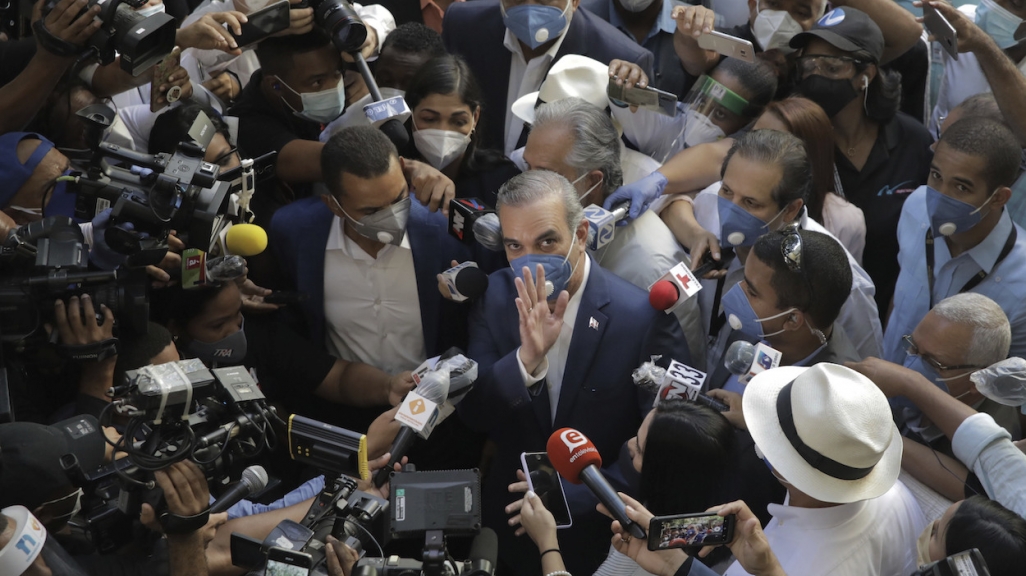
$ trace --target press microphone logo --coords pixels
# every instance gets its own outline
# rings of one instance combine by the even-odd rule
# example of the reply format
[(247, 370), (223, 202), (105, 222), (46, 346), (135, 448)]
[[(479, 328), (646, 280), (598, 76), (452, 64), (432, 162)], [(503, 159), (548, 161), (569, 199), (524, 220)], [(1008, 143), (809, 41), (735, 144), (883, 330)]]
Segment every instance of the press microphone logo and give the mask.
[(214, 351), (214, 357), (222, 357), (226, 358), (232, 356), (233, 349), (229, 348), (221, 348)]
[(410, 409), (411, 413), (416, 414), (424, 413), (425, 407), (424, 403), (421, 399), (417, 399), (410, 403)]
[(588, 439), (578, 431), (570, 429), (563, 432), (560, 436), (561, 441), (567, 446), (568, 451), (572, 452), (576, 448), (584, 445), (588, 443)]

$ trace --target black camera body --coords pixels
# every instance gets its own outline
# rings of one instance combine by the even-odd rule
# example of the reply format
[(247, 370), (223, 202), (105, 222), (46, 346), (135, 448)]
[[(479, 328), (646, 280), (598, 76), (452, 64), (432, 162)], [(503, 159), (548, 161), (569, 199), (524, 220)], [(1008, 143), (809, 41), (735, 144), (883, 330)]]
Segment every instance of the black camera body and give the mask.
[(990, 571), (979, 549), (974, 548), (954, 554), (935, 562), (923, 566), (910, 576), (990, 576)]

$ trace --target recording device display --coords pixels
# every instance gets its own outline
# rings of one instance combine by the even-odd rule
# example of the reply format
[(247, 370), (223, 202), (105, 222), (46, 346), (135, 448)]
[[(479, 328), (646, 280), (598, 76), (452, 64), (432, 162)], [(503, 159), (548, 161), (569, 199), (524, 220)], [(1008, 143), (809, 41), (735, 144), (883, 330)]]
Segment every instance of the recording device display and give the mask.
[(87, 9), (97, 4), (102, 8), (95, 18), (102, 22), (101, 28), (89, 38), (83, 50), (53, 35), (44, 24), (45, 17), (57, 4), (58, 0), (49, 0), (43, 5), (42, 17), (33, 24), (34, 34), (46, 49), (56, 54), (66, 56), (96, 54), (101, 64), (110, 64), (119, 54), (122, 69), (136, 77), (148, 70), (172, 51), (176, 40), (177, 23), (170, 14), (160, 13), (144, 16), (133, 10), (145, 4), (145, 0), (90, 0)]
[(273, 547), (268, 550), (266, 567), (264, 572), (265, 576), (309, 576), (312, 563), (312, 558), (310, 554), (305, 553), (278, 547)]
[(615, 78), (610, 78), (607, 89), (607, 94), (610, 99), (630, 105), (654, 111), (672, 117), (677, 114), (677, 96), (671, 93), (660, 90), (650, 86), (644, 88), (634, 87), (628, 89), (623, 85), (617, 85)]
[(538, 495), (546, 509), (553, 515), (557, 528), (565, 528), (572, 525), (572, 519), (563, 488), (558, 475), (545, 452), (521, 453), (522, 468), (526, 475), (529, 489)]
[(736, 58), (751, 63), (755, 63), (755, 50), (751, 42), (743, 39), (715, 31), (711, 31), (698, 37), (697, 42), (699, 47), (705, 50), (714, 51), (725, 56)]
[(449, 535), (474, 535), (481, 529), (480, 484), (479, 474), (476, 470), (429, 471), (412, 474), (392, 472), (390, 487), (390, 501), (393, 505), (391, 517), (391, 538), (411, 538), (420, 536), (429, 531), (440, 530)]
[(715, 514), (696, 513), (690, 514), (652, 517), (649, 526), (648, 549), (653, 551), (694, 546), (718, 546), (728, 544), (733, 540), (736, 519), (735, 515), (720, 516)]
[(945, 50), (956, 62), (959, 58), (958, 51), (958, 43), (957, 32), (947, 19), (932, 6), (928, 2), (924, 2), (922, 7), (923, 13), (923, 24), (927, 31)]
[(935, 562), (922, 566), (910, 576), (990, 576), (991, 573), (979, 549), (973, 548), (947, 557)]
[(243, 47), (257, 42), (274, 34), (288, 29), (290, 25), (289, 4), (288, 0), (281, 1), (271, 4), (262, 9), (247, 15), (247, 21), (241, 24), (241, 34), (235, 37), (238, 46)]

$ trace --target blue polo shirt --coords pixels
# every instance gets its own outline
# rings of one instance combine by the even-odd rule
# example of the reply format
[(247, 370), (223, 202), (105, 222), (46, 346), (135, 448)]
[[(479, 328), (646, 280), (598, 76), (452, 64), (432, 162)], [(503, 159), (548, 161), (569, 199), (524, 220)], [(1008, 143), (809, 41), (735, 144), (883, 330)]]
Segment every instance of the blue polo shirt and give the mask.
[[(1010, 356), (1023, 356), (1026, 352), (1026, 307), (1022, 303), (1026, 293), (1026, 232), (1012, 221), (1005, 210), (995, 227), (982, 243), (952, 259), (946, 242), (940, 237), (933, 244), (935, 264), (934, 304), (958, 293), (968, 281), (982, 270), (988, 273), (986, 278), (970, 291), (989, 297), (1000, 305), (1011, 323), (1012, 341)], [(885, 332), (883, 349), (886, 360), (901, 364), (906, 356), (901, 341), (903, 336), (911, 333), (929, 310), (925, 236), (930, 224), (926, 203), (926, 188), (921, 187), (908, 196), (902, 210), (897, 231), (898, 238), (900, 271), (895, 289), (894, 304)], [(1017, 236), (1012, 250), (999, 265), (994, 266), (1014, 226)]]

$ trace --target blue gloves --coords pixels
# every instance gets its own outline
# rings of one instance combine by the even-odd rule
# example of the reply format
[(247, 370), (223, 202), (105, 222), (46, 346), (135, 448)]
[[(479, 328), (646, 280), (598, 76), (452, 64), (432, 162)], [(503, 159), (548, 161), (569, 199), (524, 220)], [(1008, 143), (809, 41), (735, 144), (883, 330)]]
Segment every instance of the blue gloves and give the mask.
[(109, 246), (105, 240), (105, 233), (110, 224), (110, 219), (112, 210), (109, 208), (99, 213), (92, 221), (93, 233), (93, 244), (90, 248), (89, 259), (92, 264), (103, 270), (114, 270), (127, 260), (127, 255), (115, 251)]
[(607, 198), (604, 203), (604, 208), (610, 211), (612, 206), (629, 199), (631, 203), (628, 217), (622, 221), (617, 225), (625, 225), (634, 220), (649, 208), (652, 203), (662, 195), (668, 183), (667, 178), (661, 173), (657, 171), (631, 184), (622, 186)]

